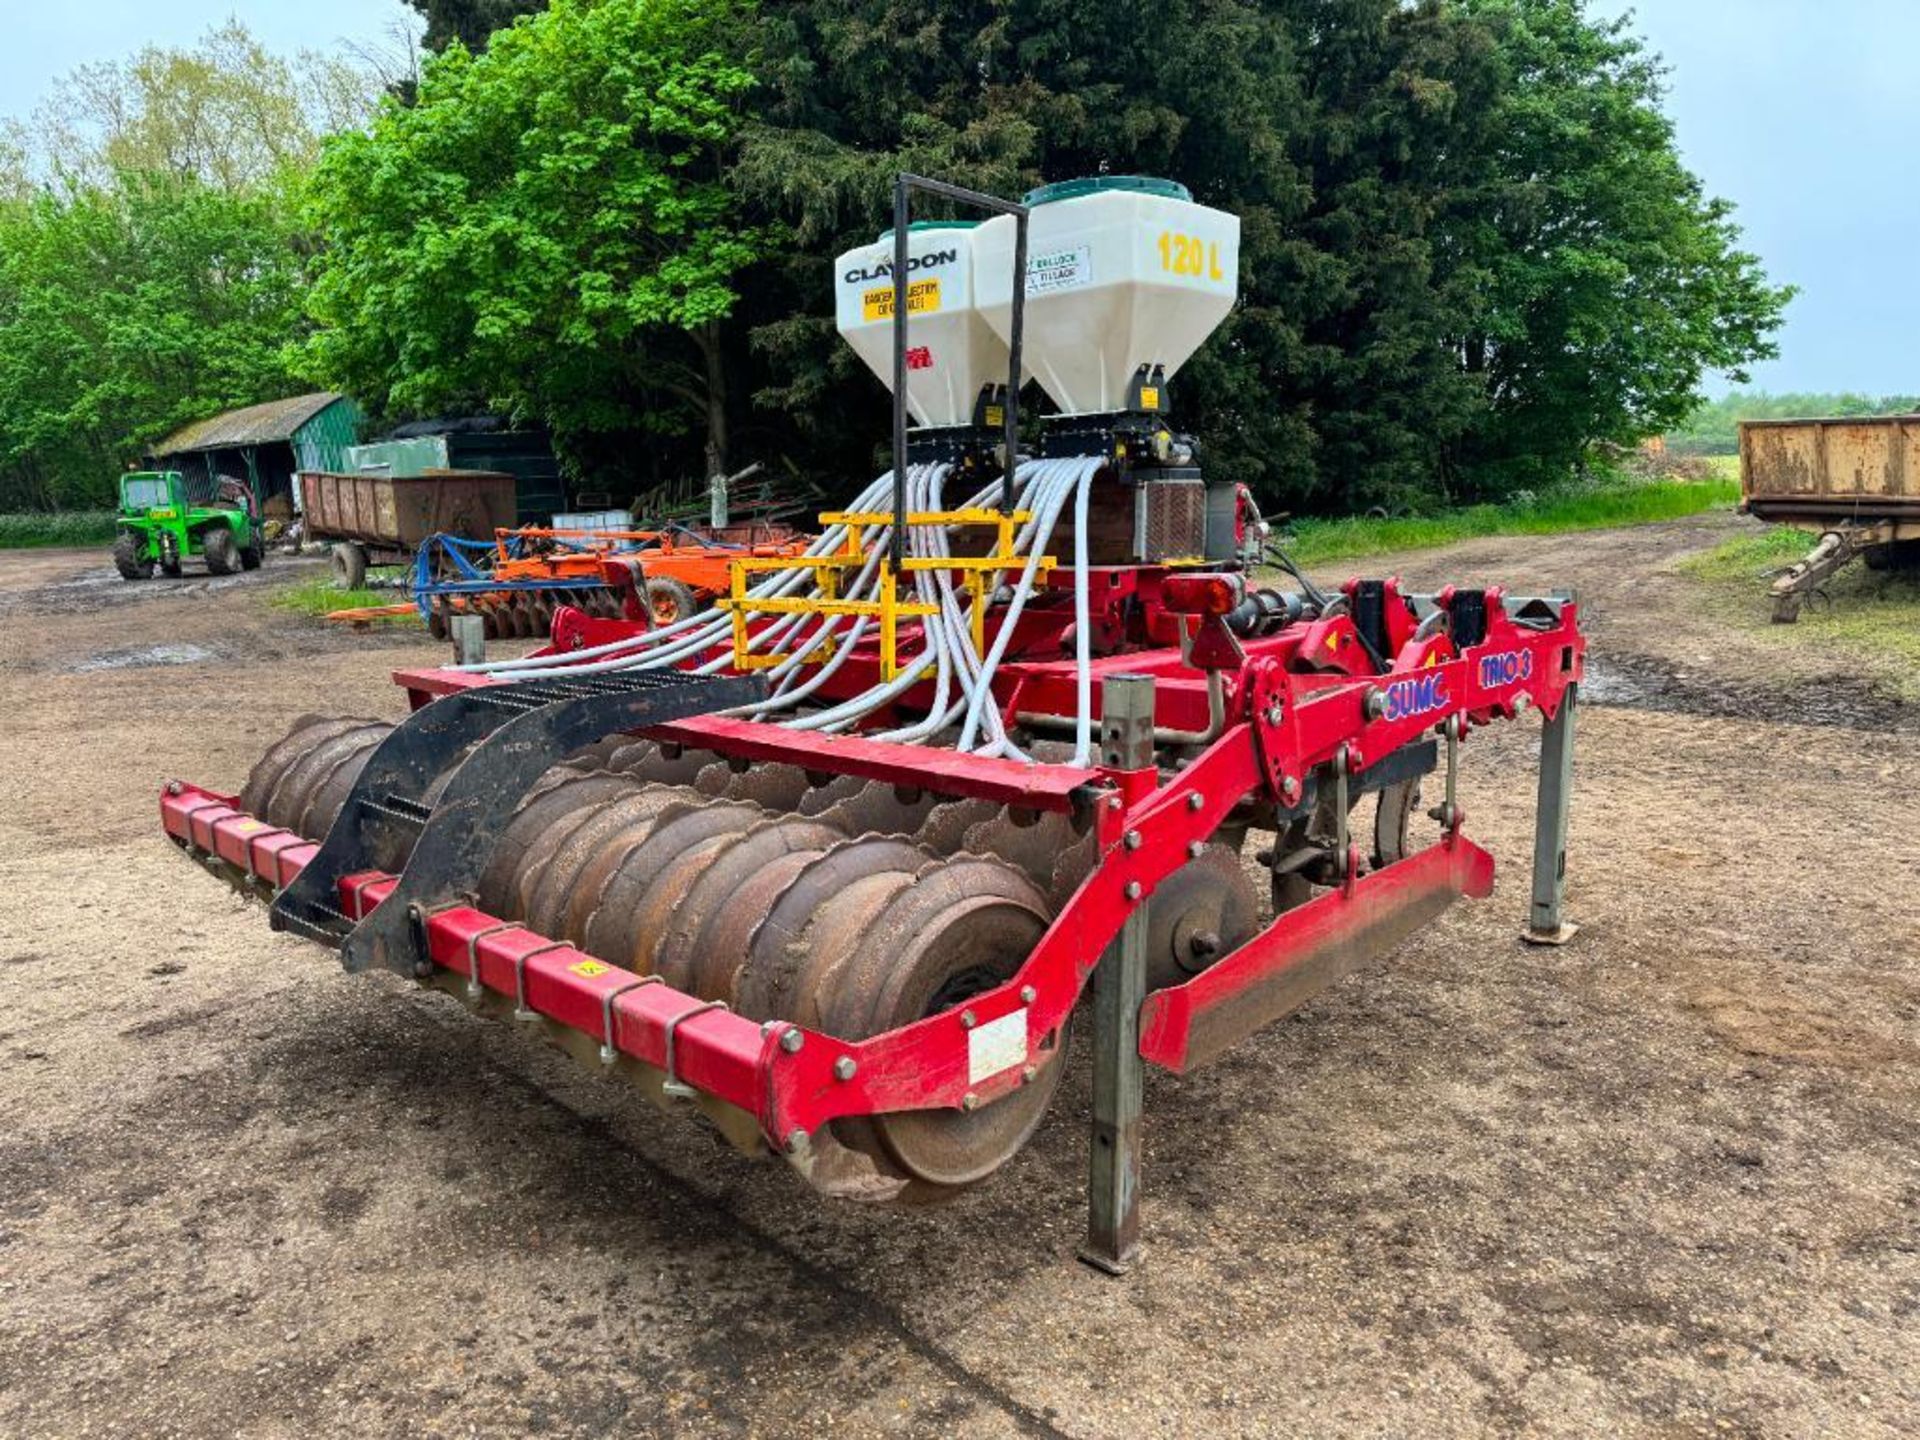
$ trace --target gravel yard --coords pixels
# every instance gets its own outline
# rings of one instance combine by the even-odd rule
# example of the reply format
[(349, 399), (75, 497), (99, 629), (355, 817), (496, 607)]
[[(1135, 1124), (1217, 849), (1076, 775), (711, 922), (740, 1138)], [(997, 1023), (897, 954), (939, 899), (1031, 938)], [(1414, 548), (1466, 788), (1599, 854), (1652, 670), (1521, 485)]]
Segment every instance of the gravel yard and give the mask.
[(1084, 1055), (1034, 1144), (992, 1182), (941, 1208), (904, 1212), (822, 1202), (777, 1163), (755, 1163), (515, 1030), (391, 978), (355, 978), (182, 859), (160, 834), (154, 797), (170, 775), (237, 790), (255, 756), (307, 710), (398, 717), (391, 670), (442, 655), (417, 632), (342, 632), (269, 608), (269, 588), (307, 570), (281, 560), (232, 582), (122, 585), (98, 551), (0, 555), (0, 617), (9, 633), (0, 757), (12, 782), (0, 866), (0, 1434), (59, 1436), (869, 1435), (1908, 1435), (1920, 1411), (1920, 711), (1849, 659), (1729, 619), (1676, 564), (1747, 524), (1722, 514), (1628, 531), (1481, 541), (1382, 562), (1408, 580), (1579, 586), (1595, 648), (1579, 739), (1568, 909), (1583, 933), (1558, 952), (1522, 947), (1537, 722), (1485, 731), (1466, 750), (1468, 827), (1503, 863), (1499, 888), (1194, 1076), (1148, 1075), (1144, 1265), (1118, 1282), (1077, 1265), (1087, 1136)]

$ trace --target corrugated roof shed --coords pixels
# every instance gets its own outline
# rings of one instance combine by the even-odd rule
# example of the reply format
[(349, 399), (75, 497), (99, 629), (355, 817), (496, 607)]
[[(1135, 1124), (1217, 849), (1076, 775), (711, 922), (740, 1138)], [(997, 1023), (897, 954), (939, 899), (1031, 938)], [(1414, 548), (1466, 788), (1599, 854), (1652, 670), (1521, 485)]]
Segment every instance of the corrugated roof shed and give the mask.
[(206, 450), (285, 442), (322, 412), (346, 398), (334, 392), (320, 392), (230, 411), (188, 426), (158, 444), (152, 452), (156, 458)]

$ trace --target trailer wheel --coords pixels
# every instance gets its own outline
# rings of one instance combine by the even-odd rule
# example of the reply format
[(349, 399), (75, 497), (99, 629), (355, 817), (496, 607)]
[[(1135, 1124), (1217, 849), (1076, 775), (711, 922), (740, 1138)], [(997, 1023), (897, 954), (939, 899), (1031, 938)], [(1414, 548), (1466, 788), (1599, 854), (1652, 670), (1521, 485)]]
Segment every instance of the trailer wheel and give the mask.
[(663, 626), (697, 614), (701, 607), (699, 600), (691, 586), (677, 579), (661, 577), (647, 580), (646, 585), (647, 600), (653, 624)]
[(114, 564), (122, 578), (129, 581), (151, 578), (154, 572), (155, 561), (146, 555), (144, 541), (132, 531), (123, 531), (116, 539), (112, 552)]
[(364, 546), (351, 542), (338, 542), (331, 549), (331, 566), (335, 588), (343, 590), (356, 590), (363, 587), (368, 565), (368, 557)]
[(231, 530), (221, 526), (208, 531), (203, 541), (203, 553), (209, 574), (216, 576), (225, 576), (233, 573), (241, 566)]

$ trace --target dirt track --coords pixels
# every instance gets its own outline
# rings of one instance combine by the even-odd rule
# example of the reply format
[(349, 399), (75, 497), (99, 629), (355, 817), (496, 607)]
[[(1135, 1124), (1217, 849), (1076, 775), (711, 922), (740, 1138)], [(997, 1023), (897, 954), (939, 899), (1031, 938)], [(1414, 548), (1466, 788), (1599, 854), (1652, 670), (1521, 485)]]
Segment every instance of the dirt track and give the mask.
[(941, 1210), (907, 1213), (821, 1204), (775, 1164), (754, 1164), (514, 1031), (395, 981), (349, 977), (182, 860), (157, 834), (153, 796), (169, 774), (237, 788), (254, 756), (306, 709), (396, 715), (388, 671), (440, 648), (330, 631), (267, 609), (260, 583), (125, 598), (106, 584), (27, 592), (104, 566), (98, 554), (0, 556), (0, 619), (9, 633), (0, 752), (12, 784), (0, 884), (0, 1433), (25, 1437), (804, 1433), (1012, 1435), (1911, 1434), (1920, 1402), (1920, 828), (1914, 824), (1920, 719), (1827, 658), (1716, 622), (1670, 562), (1741, 523), (1724, 516), (1637, 531), (1472, 544), (1401, 560), (1407, 579), (1579, 585), (1595, 639), (1595, 683), (1581, 725), (1569, 911), (1586, 929), (1565, 952), (1522, 949), (1534, 727), (1469, 746), (1468, 825), (1504, 862), (1501, 888), (1195, 1077), (1149, 1076), (1145, 1266), (1118, 1283), (1075, 1265), (1085, 1145), (1084, 1065), (1031, 1148), (992, 1184)]

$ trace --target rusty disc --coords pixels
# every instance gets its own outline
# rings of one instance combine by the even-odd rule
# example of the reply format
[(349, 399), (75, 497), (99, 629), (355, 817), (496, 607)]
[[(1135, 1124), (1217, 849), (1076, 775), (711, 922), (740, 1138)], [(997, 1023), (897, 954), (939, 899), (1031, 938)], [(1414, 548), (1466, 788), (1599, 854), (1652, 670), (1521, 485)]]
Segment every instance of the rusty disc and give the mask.
[(616, 751), (607, 766), (649, 783), (691, 786), (699, 774), (714, 761), (710, 751), (687, 749), (674, 758), (666, 755), (657, 743), (639, 739)]
[(966, 848), (966, 833), (975, 826), (994, 819), (1003, 808), (989, 801), (973, 799), (944, 800), (931, 811), (914, 838), (920, 843), (940, 855), (953, 855)]
[(803, 987), (801, 973), (807, 962), (806, 932), (817, 911), (834, 898), (874, 875), (897, 875), (902, 882), (927, 864), (928, 854), (906, 840), (869, 834), (833, 845), (793, 876), (752, 932), (736, 984), (736, 1009), (754, 1020), (785, 1019), (802, 1023)]
[(524, 922), (535, 932), (556, 940), (584, 942), (584, 927), (571, 928), (568, 921), (578, 897), (577, 884), (611, 839), (634, 823), (652, 821), (674, 798), (674, 792), (656, 787), (633, 787), (630, 791), (598, 804), (562, 835), (558, 826), (549, 829), (549, 849), (535, 883), (525, 895)]
[(631, 792), (634, 783), (620, 776), (598, 774), (571, 774), (529, 795), (506, 825), (495, 844), (477, 888), (481, 909), (507, 920), (524, 913), (520, 897), (520, 883), (526, 862), (541, 857), (549, 843), (548, 831), (574, 814)]
[(793, 812), (813, 787), (804, 770), (794, 765), (772, 764), (753, 766), (743, 773), (732, 775), (724, 793), (731, 799), (754, 802), (774, 812)]
[[(817, 998), (823, 1029), (842, 1038), (859, 1039), (962, 1009), (968, 998), (1012, 978), (1046, 930), (1049, 918), (1044, 896), (1025, 876), (998, 861), (965, 855), (928, 866), (907, 885), (896, 888), (863, 926)], [(910, 1182), (903, 1199), (931, 1200), (983, 1179), (1018, 1154), (1044, 1116), (1063, 1073), (1064, 1035), (1056, 1031), (1017, 1062), (1028, 1082), (978, 1109), (909, 1111), (833, 1122), (837, 1137)], [(843, 945), (830, 905), (807, 935), (809, 947)]]
[(700, 770), (692, 782), (692, 788), (703, 795), (715, 798), (725, 798), (730, 786), (735, 777), (728, 763), (722, 759), (713, 759)]
[(714, 838), (744, 831), (764, 814), (751, 806), (702, 800), (688, 793), (660, 811), (648, 835), (628, 850), (619, 866), (608, 876), (596, 906), (585, 923), (585, 948), (606, 961), (645, 973), (680, 888), (694, 876), (674, 871)]
[(292, 754), (269, 789), (261, 818), (317, 841), (324, 838), (324, 831), (316, 833), (306, 827), (305, 817), (316, 792), (334, 772), (345, 765), (356, 775), (373, 749), (393, 727), (371, 721), (336, 721), (310, 729), (303, 738), (311, 742)]
[(391, 732), (393, 726), (382, 725), (365, 728), (337, 742), (341, 748), (337, 759), (311, 782), (305, 804), (292, 827), (317, 839), (328, 834), (372, 754)]
[(1009, 812), (1002, 811), (967, 831), (963, 849), (976, 854), (988, 855), (1018, 868), (1038, 885), (1057, 908), (1089, 874), (1098, 855), (1094, 832), (1078, 833), (1067, 815), (1051, 812), (1042, 815), (1036, 823), (1020, 825)]
[(1147, 984), (1152, 990), (1186, 982), (1248, 941), (1259, 929), (1259, 896), (1237, 854), (1227, 845), (1209, 845), (1193, 860), (1159, 883), (1147, 905)]
[(833, 777), (811, 787), (795, 808), (804, 816), (814, 816), (858, 794), (868, 782), (859, 776), (843, 775)]
[(830, 845), (818, 850), (793, 849), (776, 857), (739, 884), (732, 896), (705, 925), (698, 940), (696, 991), (702, 999), (719, 999), (741, 1009), (741, 980), (747, 966), (752, 937), (769, 912), (805, 869), (823, 857)]
[(635, 849), (651, 838), (655, 828), (688, 806), (686, 792), (668, 787), (649, 786), (642, 792), (652, 798), (652, 804), (634, 806), (621, 825), (606, 836), (576, 876), (561, 927), (561, 935), (590, 953), (599, 954), (592, 948), (594, 920), (601, 908), (609, 883)]
[[(709, 932), (722, 928), (749, 933), (771, 898), (756, 881), (765, 870), (790, 854), (821, 852), (846, 837), (829, 825), (793, 817), (760, 820), (741, 834), (724, 837), (678, 898), (653, 958), (654, 970), (667, 984), (705, 998), (731, 999), (733, 975), (744, 957), (744, 946), (728, 954), (717, 941), (710, 944)], [(743, 922), (737, 913), (750, 908), (751, 919)], [(723, 922), (729, 914), (736, 916), (730, 925)]]
[(910, 836), (916, 833), (943, 797), (930, 792), (922, 792), (916, 797), (904, 798), (893, 785), (877, 781), (867, 783), (851, 796), (817, 813), (817, 817), (835, 825), (850, 835), (868, 834)]
[(1375, 821), (1372, 857), (1372, 867), (1377, 870), (1402, 860), (1410, 853), (1410, 833), (1412, 819), (1420, 810), (1421, 788), (1419, 778), (1388, 786), (1379, 793)]
[(660, 951), (675, 918), (701, 877), (717, 857), (760, 819), (757, 814), (742, 809), (726, 817), (730, 824), (673, 853), (658, 870), (644, 897), (625, 919), (633, 947), (616, 960), (640, 974), (657, 974)]
[(298, 718), (289, 732), (270, 746), (253, 765), (239, 799), (240, 809), (271, 824), (279, 824), (272, 798), (274, 791), (289, 769), (325, 739), (376, 722), (346, 717), (332, 717), (310, 714)]

